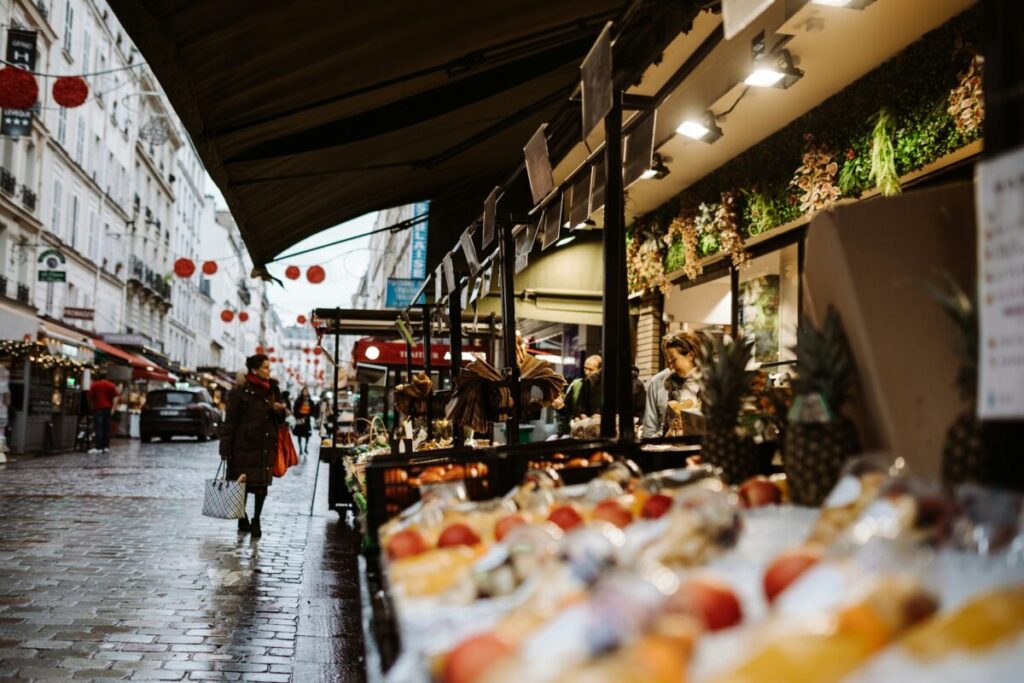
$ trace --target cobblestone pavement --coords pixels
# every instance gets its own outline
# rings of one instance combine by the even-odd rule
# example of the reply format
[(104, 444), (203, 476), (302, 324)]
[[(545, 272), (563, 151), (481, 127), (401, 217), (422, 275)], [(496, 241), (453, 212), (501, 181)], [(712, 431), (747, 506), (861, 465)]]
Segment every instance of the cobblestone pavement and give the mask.
[(321, 469), (316, 513), (308, 517), (316, 464), (313, 454), (272, 486), (263, 514), (263, 538), (254, 540), (236, 533), (235, 522), (201, 517), (203, 479), (212, 477), (218, 463), (217, 444), (180, 441), (147, 444), (119, 441), (108, 455), (71, 454), (27, 459), (0, 465), (0, 680), (112, 680), (364, 681), (355, 536), (326, 507), (326, 465)]

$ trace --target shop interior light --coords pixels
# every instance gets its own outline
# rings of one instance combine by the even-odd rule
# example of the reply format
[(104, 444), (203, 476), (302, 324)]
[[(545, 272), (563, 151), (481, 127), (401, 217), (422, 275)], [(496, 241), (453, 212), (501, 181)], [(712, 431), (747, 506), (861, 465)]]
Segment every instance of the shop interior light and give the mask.
[(380, 355), (380, 349), (375, 346), (371, 345), (366, 347), (365, 352), (365, 356), (370, 360), (376, 360)]
[(667, 160), (657, 153), (654, 153), (651, 168), (643, 172), (640, 177), (642, 179), (662, 179), (671, 173), (665, 162)]
[(755, 61), (753, 70), (744, 81), (746, 85), (756, 87), (767, 87), (788, 88), (801, 78), (804, 72), (794, 66), (792, 56), (788, 50), (782, 49), (773, 54)]
[(687, 119), (678, 127), (676, 132), (692, 139), (699, 140), (710, 144), (718, 140), (723, 134), (721, 128), (717, 125), (714, 114), (708, 110), (702, 116)]
[(555, 245), (556, 248), (564, 246), (570, 243), (575, 240), (575, 235), (570, 235), (563, 238), (556, 242)]

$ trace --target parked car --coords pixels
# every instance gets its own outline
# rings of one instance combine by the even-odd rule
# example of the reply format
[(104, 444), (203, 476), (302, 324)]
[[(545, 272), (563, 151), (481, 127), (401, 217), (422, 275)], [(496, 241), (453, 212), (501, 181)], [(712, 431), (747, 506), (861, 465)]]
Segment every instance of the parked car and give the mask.
[(206, 441), (218, 435), (222, 419), (219, 409), (213, 405), (211, 397), (204, 388), (188, 388), (186, 389), (162, 389), (151, 391), (147, 394), (146, 401), (141, 413), (140, 428), (140, 437), (143, 442), (150, 442), (154, 437), (168, 439), (174, 436), (195, 436), (200, 441)]

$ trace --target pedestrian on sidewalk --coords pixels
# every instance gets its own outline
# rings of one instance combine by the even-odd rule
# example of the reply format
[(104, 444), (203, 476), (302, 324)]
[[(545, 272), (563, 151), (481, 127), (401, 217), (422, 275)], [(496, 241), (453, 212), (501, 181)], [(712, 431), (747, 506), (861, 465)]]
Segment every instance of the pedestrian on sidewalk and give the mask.
[(329, 425), (333, 412), (330, 392), (325, 391), (320, 394), (317, 415), (317, 421), (319, 432), (321, 439), (327, 438), (332, 436), (329, 431)]
[(105, 371), (99, 370), (94, 374), (88, 394), (89, 403), (93, 412), (95, 444), (88, 452), (92, 454), (109, 452), (112, 420), (112, 412), (116, 401), (119, 396), (119, 392), (115, 384), (106, 379)]
[(314, 407), (308, 388), (304, 386), (294, 404), (292, 411), (296, 421), (292, 431), (298, 439), (300, 454), (308, 454), (308, 446), (311, 434), (311, 420)]
[(238, 521), (239, 533), (251, 532), (253, 538), (261, 537), (261, 514), (269, 486), (272, 482), (272, 466), (278, 450), (278, 427), (284, 422), (288, 405), (282, 400), (276, 381), (271, 378), (270, 360), (266, 354), (256, 354), (246, 359), (247, 374), (244, 381), (233, 388), (228, 396), (220, 443), (220, 457), (228, 462), (227, 477), (233, 480), (244, 474), (246, 478), (246, 492), (254, 497), (254, 510), (251, 520), (247, 515)]

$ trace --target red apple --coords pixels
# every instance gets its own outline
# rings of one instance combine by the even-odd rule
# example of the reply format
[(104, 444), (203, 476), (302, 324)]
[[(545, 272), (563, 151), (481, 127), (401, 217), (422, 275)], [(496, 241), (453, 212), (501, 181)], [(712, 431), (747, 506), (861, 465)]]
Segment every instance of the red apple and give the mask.
[(633, 521), (632, 513), (618, 502), (614, 500), (604, 500), (597, 504), (592, 516), (596, 520), (603, 520), (611, 523), (622, 529)]
[(565, 531), (570, 530), (583, 522), (583, 518), (576, 509), (568, 505), (563, 505), (554, 508), (549, 515), (548, 519)]
[(496, 540), (500, 541), (514, 528), (527, 523), (527, 519), (522, 514), (514, 513), (501, 518), (496, 522), (494, 531)]
[(766, 478), (755, 477), (747, 480), (739, 487), (739, 498), (743, 507), (749, 508), (778, 504), (782, 501), (781, 491), (776, 485)]
[(443, 683), (472, 683), (480, 679), (489, 668), (512, 650), (511, 646), (493, 633), (483, 633), (464, 640), (451, 650), (445, 660), (443, 670)]
[(428, 549), (427, 543), (419, 532), (411, 529), (407, 529), (397, 533), (388, 540), (387, 547), (387, 552), (390, 559), (396, 560), (420, 554)]
[(740, 603), (735, 593), (727, 584), (709, 577), (696, 577), (686, 580), (679, 589), (686, 600), (688, 611), (704, 620), (707, 630), (716, 631), (731, 627), (742, 621), (742, 611)]
[(446, 528), (441, 534), (438, 540), (438, 547), (447, 547), (463, 545), (477, 545), (481, 540), (474, 530), (464, 523), (456, 523)]
[(644, 502), (641, 512), (641, 516), (646, 519), (654, 519), (659, 518), (667, 512), (671, 507), (674, 501), (673, 497), (659, 493), (651, 496)]
[(804, 548), (798, 548), (785, 551), (775, 558), (765, 571), (763, 582), (766, 597), (770, 603), (801, 575), (819, 561), (821, 557), (820, 553), (814, 549)]

